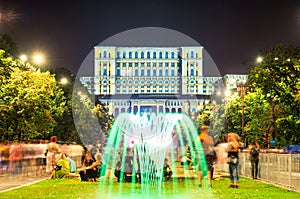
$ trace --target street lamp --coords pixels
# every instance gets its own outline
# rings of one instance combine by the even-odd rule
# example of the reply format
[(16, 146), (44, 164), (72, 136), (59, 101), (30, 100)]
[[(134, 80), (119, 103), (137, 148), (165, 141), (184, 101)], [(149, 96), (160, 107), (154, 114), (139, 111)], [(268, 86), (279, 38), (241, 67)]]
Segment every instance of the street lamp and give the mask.
[(271, 109), (272, 121), (271, 125), (272, 129), (271, 136), (272, 134), (272, 139), (275, 140), (276, 131), (275, 130), (275, 115), (274, 106), (275, 108), (274, 96), (269, 93), (268, 92), (267, 97), (271, 98)]
[(68, 84), (68, 79), (64, 77), (60, 79), (60, 83), (64, 85)]
[(245, 87), (245, 83), (244, 81), (242, 82), (237, 84), (237, 91), (240, 91), (242, 99), (242, 137), (243, 143), (245, 143), (245, 139), (244, 126), (244, 101), (245, 95), (248, 88), (249, 87)]
[(38, 54), (34, 55), (33, 59), (36, 64), (40, 64), (44, 62), (44, 58), (41, 54)]

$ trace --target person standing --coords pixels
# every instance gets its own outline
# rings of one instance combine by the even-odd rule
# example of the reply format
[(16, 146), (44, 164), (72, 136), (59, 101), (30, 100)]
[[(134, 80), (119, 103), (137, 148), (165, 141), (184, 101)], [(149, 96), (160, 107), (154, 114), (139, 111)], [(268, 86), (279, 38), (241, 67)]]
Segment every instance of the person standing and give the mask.
[[(214, 162), (214, 142), (212, 136), (208, 135), (209, 127), (210, 126), (203, 126), (201, 129), (201, 134), (200, 132), (199, 138), (201, 142), (203, 148), (206, 161), (208, 181), (208, 187), (212, 187), (212, 174)], [(201, 168), (201, 163), (199, 164), (198, 181), (199, 185), (197, 186), (202, 187), (202, 185), (203, 171), (202, 173), (203, 168)]]
[(239, 136), (235, 133), (228, 133), (227, 138), (228, 142), (228, 146), (226, 150), (228, 153), (228, 159), (230, 178), (231, 183), (229, 187), (230, 188), (238, 188), (239, 178), (238, 168), (239, 166), (239, 150), (241, 146), (241, 144)]
[(46, 169), (46, 173), (51, 173), (53, 171), (54, 167), (56, 164), (56, 159), (55, 155), (59, 154), (60, 150), (60, 147), (58, 143), (57, 145), (57, 138), (56, 136), (52, 136), (50, 139), (50, 143), (47, 146), (45, 156), (46, 154), (47, 160)]
[(259, 156), (260, 147), (257, 141), (255, 139), (249, 146), (249, 154), (251, 165), (251, 171), (252, 177), (253, 179), (257, 179), (258, 172)]

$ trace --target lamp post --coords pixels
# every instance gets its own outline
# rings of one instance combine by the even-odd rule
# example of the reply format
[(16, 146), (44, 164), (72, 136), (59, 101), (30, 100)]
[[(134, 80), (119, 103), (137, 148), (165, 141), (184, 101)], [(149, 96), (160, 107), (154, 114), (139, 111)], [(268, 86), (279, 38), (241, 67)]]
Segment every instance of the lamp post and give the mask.
[(242, 83), (238, 83), (237, 88), (238, 91), (240, 91), (242, 100), (242, 137), (243, 143), (245, 143), (245, 139), (244, 126), (244, 106), (245, 108), (244, 101), (245, 95), (248, 88), (249, 87), (245, 87), (245, 82), (240, 82)]
[(271, 127), (272, 127), (271, 131), (272, 139), (275, 140), (276, 133), (274, 132), (276, 132), (275, 129), (275, 109), (274, 111), (275, 107), (274, 96), (269, 93), (268, 92), (267, 97), (270, 97), (271, 99), (271, 114), (272, 118)]
[(227, 101), (230, 96), (231, 95), (230, 90), (226, 90), (224, 94), (225, 94), (224, 102), (225, 108), (225, 132), (227, 135), (228, 131), (228, 118), (226, 110)]

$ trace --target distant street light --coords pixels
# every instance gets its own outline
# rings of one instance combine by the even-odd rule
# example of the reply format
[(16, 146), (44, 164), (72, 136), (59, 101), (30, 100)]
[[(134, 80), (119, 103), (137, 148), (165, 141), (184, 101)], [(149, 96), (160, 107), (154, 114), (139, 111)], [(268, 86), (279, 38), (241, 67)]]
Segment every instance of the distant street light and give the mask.
[(28, 59), (28, 57), (24, 54), (23, 53), (20, 57), (20, 59), (24, 62), (26, 62)]
[(34, 55), (33, 59), (36, 64), (40, 64), (44, 62), (44, 58), (41, 54), (38, 54)]
[(264, 59), (260, 56), (258, 57), (257, 57), (256, 61), (257, 63), (261, 63), (263, 60)]
[(68, 79), (64, 77), (60, 79), (60, 83), (64, 85), (68, 84)]

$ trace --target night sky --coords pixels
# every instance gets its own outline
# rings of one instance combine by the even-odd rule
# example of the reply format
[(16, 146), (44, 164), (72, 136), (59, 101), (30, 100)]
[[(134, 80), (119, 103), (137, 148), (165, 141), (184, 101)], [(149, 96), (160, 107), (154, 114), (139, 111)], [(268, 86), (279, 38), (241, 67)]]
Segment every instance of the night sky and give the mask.
[(0, 0), (0, 34), (9, 34), (16, 43), (21, 53), (31, 54), (37, 51), (45, 53), (47, 65), (54, 67), (59, 66), (67, 68), (76, 73), (82, 62), (95, 45), (116, 34), (131, 29), (145, 27), (160, 27), (175, 30), (187, 35), (202, 45), (214, 60), (222, 74), (231, 73), (247, 73), (248, 69), (242, 62), (252, 63), (259, 54), (259, 50), (272, 47), (279, 43), (300, 46), (300, 0), (275, 1), (265, 0), (253, 0), (249, 1), (235, 0), (151, 0), (147, 1), (141, 0), (120, 0), (68, 1), (60, 0), (42, 1)]

